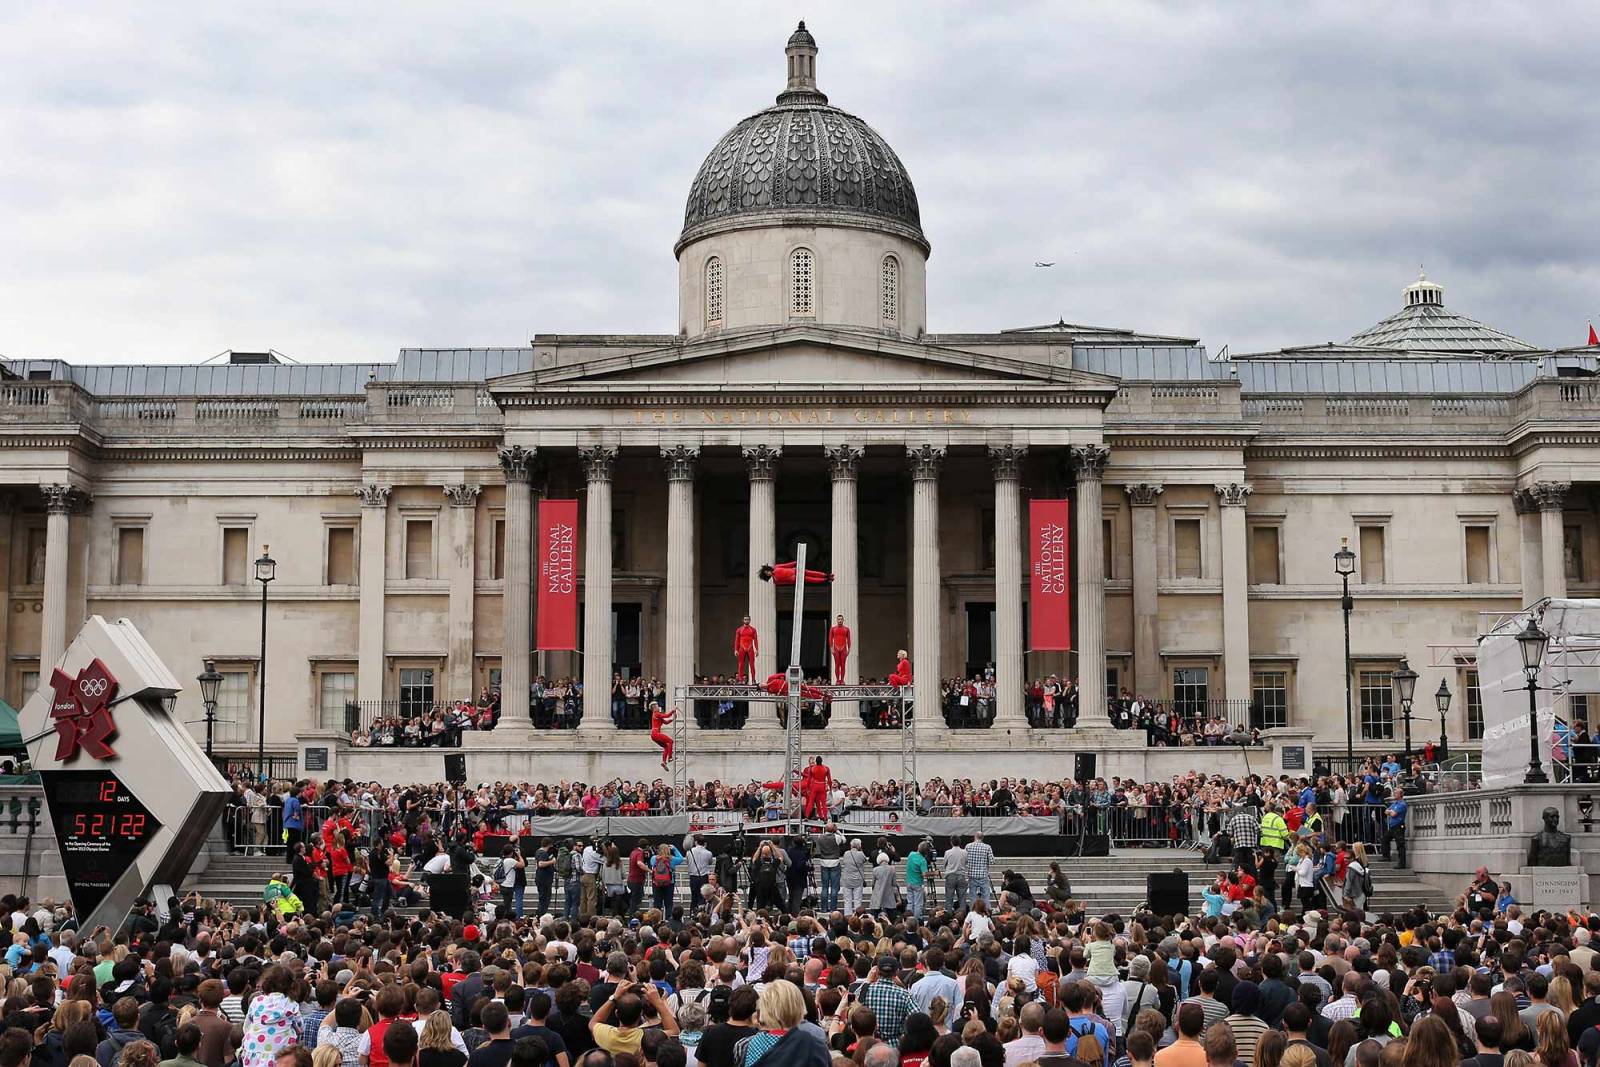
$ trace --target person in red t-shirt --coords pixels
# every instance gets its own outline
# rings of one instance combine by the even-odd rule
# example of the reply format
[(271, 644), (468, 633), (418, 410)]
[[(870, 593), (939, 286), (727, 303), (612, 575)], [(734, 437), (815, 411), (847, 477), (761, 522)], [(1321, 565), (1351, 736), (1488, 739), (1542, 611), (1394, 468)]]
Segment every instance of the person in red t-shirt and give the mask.
[(825, 818), (828, 810), (828, 795), (833, 783), (830, 770), (824, 763), (822, 757), (817, 756), (812, 765), (802, 769), (803, 818)]
[[(798, 566), (796, 560), (784, 563), (763, 565), (758, 571), (758, 577), (779, 586), (792, 586), (796, 584)], [(805, 573), (805, 581), (808, 585), (832, 583), (833, 574), (807, 569)]]
[(912, 666), (906, 650), (902, 649), (897, 652), (898, 663), (896, 669), (888, 678), (888, 684), (901, 687), (910, 686), (912, 682)]
[(846, 666), (852, 643), (852, 634), (842, 614), (836, 617), (836, 622), (829, 632), (829, 648), (832, 655), (834, 667), (835, 684), (844, 685), (846, 680)]
[[(779, 696), (788, 696), (788, 686), (785, 673), (772, 673), (767, 679), (764, 687), (768, 693)], [(826, 699), (827, 695), (824, 690), (814, 686), (802, 684), (801, 691), (802, 698), (806, 700), (821, 701)]]
[(737, 662), (736, 681), (743, 683), (749, 683), (754, 681), (755, 658), (759, 648), (759, 637), (756, 628), (752, 625), (749, 615), (743, 617), (742, 623), (736, 630), (734, 636), (734, 650)]

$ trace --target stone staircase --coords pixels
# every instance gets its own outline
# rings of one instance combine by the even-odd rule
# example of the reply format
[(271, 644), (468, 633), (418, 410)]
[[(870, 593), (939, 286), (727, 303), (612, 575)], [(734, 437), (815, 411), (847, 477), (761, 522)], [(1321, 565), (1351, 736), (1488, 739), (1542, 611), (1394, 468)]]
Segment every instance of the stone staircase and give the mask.
[[(1059, 860), (1072, 885), (1074, 896), (1086, 903), (1091, 914), (1129, 913), (1146, 898), (1146, 875), (1180, 869), (1188, 874), (1192, 914), (1200, 910), (1200, 890), (1224, 867), (1204, 865), (1201, 853), (1171, 849), (1120, 848), (1107, 857), (1077, 857)], [(252, 904), (260, 902), (262, 889), (272, 873), (288, 874), (289, 866), (281, 857), (242, 856), (215, 852), (204, 870), (184, 883), (183, 892), (198, 888), (206, 896), (236, 904)], [(1423, 904), (1432, 912), (1448, 910), (1449, 902), (1442, 891), (1378, 858), (1373, 861), (1375, 893), (1370, 906), (1377, 911), (1399, 911)], [(1009, 869), (1022, 873), (1038, 896), (1042, 897), (1051, 856), (998, 856), (992, 873), (997, 884), (1002, 870)], [(942, 882), (932, 886), (935, 898), (942, 903)], [(679, 879), (679, 899), (686, 897), (686, 883)], [(528, 894), (530, 908), (533, 896), (531, 885)], [(561, 892), (558, 885), (556, 896), (558, 908)]]

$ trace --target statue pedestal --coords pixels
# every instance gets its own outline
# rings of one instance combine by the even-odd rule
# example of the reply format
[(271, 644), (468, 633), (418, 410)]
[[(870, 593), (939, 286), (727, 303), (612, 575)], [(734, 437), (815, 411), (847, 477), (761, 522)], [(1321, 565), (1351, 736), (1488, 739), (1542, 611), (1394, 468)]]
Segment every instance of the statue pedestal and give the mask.
[(1531, 909), (1539, 909), (1562, 912), (1584, 906), (1587, 902), (1587, 875), (1581, 866), (1546, 867), (1542, 866), (1524, 866), (1518, 874), (1505, 879), (1512, 882), (1514, 894), (1526, 912)]

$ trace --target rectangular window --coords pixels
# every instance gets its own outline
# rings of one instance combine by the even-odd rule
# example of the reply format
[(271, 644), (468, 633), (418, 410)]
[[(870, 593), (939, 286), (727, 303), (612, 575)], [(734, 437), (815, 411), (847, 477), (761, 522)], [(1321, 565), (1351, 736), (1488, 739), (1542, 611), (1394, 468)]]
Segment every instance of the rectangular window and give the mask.
[(1358, 697), (1360, 710), (1362, 738), (1366, 740), (1383, 740), (1392, 739), (1394, 735), (1394, 696), (1392, 671), (1386, 670), (1363, 670), (1358, 673)]
[(1464, 528), (1466, 580), (1468, 584), (1489, 584), (1491, 578), (1490, 557), (1490, 527), (1483, 525), (1469, 525)]
[(1576, 525), (1565, 525), (1563, 529), (1563, 563), (1565, 576), (1568, 581), (1581, 582), (1585, 580), (1582, 537), (1583, 527)]
[(1258, 585), (1267, 584), (1281, 584), (1280, 563), (1280, 529), (1275, 526), (1253, 526), (1251, 530), (1250, 583)]
[(1207, 667), (1180, 667), (1174, 669), (1172, 674), (1173, 688), (1173, 702), (1179, 715), (1188, 721), (1204, 718), (1207, 714), (1209, 691)]
[(40, 673), (36, 670), (23, 670), (19, 676), (20, 689), (19, 700), (16, 706), (20, 708), (33, 696), (40, 686)]
[(356, 583), (356, 566), (355, 529), (350, 527), (328, 527), (327, 535), (326, 585), (352, 585)]
[(117, 551), (114, 584), (121, 585), (142, 585), (144, 581), (144, 528), (140, 526), (126, 526), (117, 528)]
[(1286, 671), (1271, 670), (1267, 671), (1253, 671), (1252, 676), (1252, 695), (1251, 714), (1252, 726), (1263, 729), (1287, 726), (1288, 676)]
[[(253, 672), (246, 670), (219, 670), (223, 678), (218, 689), (216, 715), (213, 738), (217, 745), (239, 744), (252, 740), (254, 735), (253, 697), (255, 689), (252, 683)], [(203, 721), (200, 728), (202, 738), (204, 727)]]
[(346, 706), (355, 700), (356, 686), (356, 673), (352, 671), (324, 671), (319, 677), (319, 704), (322, 729), (344, 732), (346, 725)]
[(503, 519), (498, 519), (493, 522), (491, 572), (491, 578), (498, 580), (505, 578), (505, 568), (506, 524)]
[(408, 579), (430, 579), (434, 577), (434, 547), (433, 543), (434, 525), (432, 519), (408, 519), (404, 526), (405, 539), (404, 576)]
[(399, 704), (402, 717), (413, 717), (430, 712), (435, 703), (435, 671), (431, 668), (408, 668), (399, 670)]
[(25, 563), (27, 585), (42, 585), (45, 580), (45, 562), (47, 547), (47, 529), (41, 526), (34, 526), (27, 529), (26, 546), (27, 555)]
[(249, 582), (251, 574), (249, 552), (250, 529), (244, 527), (225, 527), (222, 532), (223, 536), (222, 557), (222, 585), (244, 585)]
[(1103, 577), (1107, 581), (1115, 579), (1114, 552), (1114, 524), (1112, 519), (1106, 517), (1102, 522)]
[(1481, 740), (1484, 735), (1484, 718), (1478, 670), (1472, 669), (1464, 672), (1465, 711), (1467, 738), (1471, 740)]
[(1108, 664), (1106, 671), (1106, 697), (1108, 701), (1116, 699), (1119, 695), (1121, 670), (1120, 666)]
[(1361, 526), (1359, 530), (1359, 551), (1360, 581), (1364, 584), (1383, 584), (1386, 580), (1385, 555), (1385, 528), (1381, 526)]
[(1197, 519), (1177, 519), (1173, 523), (1174, 557), (1174, 578), (1202, 578), (1201, 531), (1201, 521)]

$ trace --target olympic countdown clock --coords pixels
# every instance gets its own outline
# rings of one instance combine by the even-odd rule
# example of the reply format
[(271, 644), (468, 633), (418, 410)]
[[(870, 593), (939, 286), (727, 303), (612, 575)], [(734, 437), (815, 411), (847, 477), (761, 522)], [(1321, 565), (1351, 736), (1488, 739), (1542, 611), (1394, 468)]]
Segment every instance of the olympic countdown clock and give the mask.
[(225, 806), (228, 785), (169, 709), (181, 687), (129, 620), (107, 621), (95, 615), (85, 625), (20, 715), (25, 736), (37, 735), (29, 755), (40, 774), (64, 875), (82, 929), (121, 926), (135, 900), (157, 882), (178, 886)]

